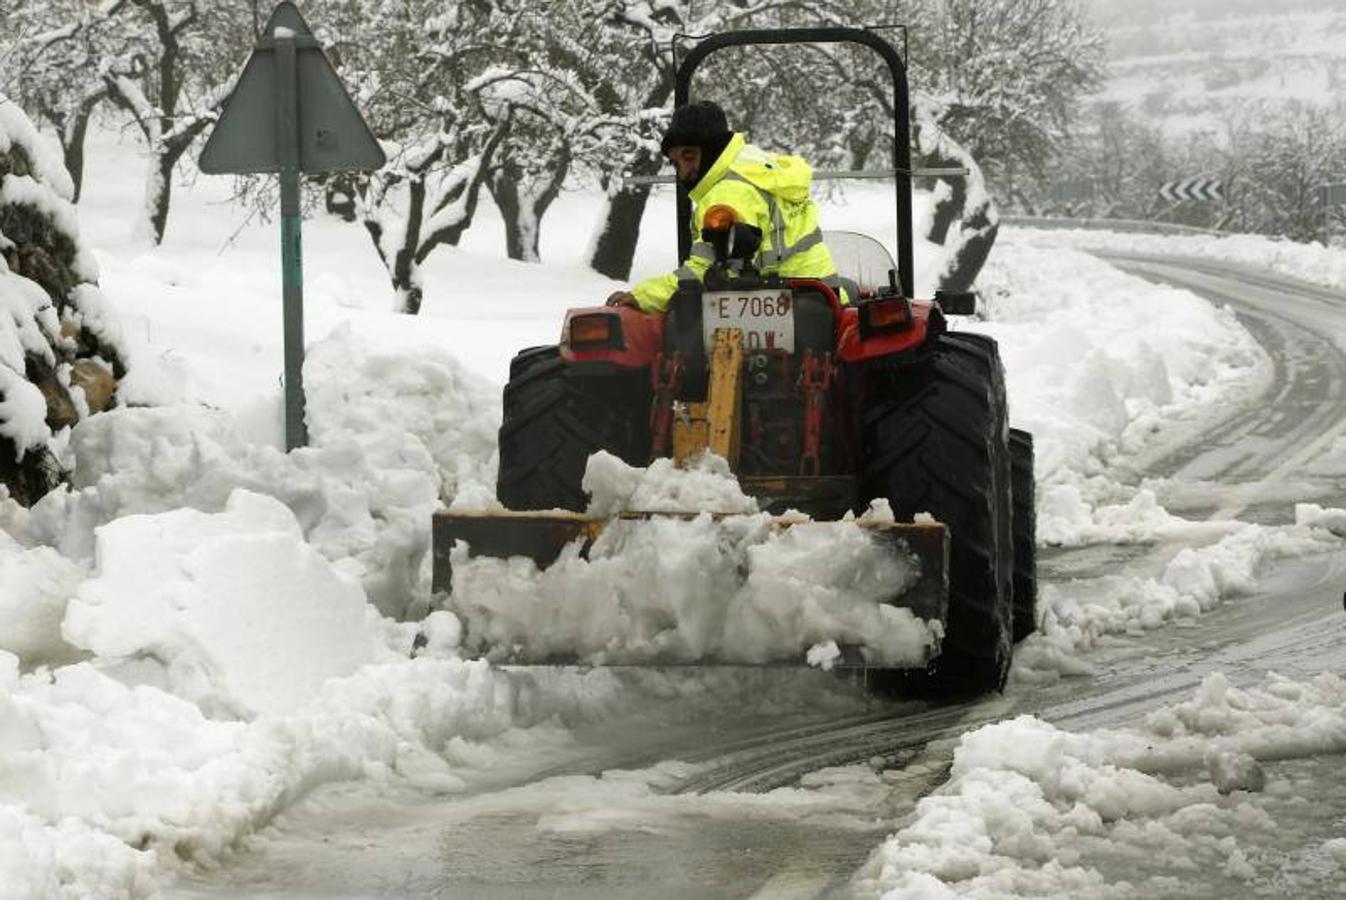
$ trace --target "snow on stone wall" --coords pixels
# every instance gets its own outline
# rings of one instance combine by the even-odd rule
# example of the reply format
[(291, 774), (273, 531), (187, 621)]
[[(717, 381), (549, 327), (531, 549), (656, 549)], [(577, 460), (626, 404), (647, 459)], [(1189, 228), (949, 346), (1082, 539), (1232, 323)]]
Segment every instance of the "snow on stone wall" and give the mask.
[(31, 504), (66, 476), (61, 452), (68, 429), (81, 419), (115, 404), (116, 380), (125, 374), (125, 357), (115, 316), (95, 285), (98, 273), (91, 253), (80, 242), (71, 181), (57, 145), (40, 135), (17, 105), (0, 95), (0, 486), (22, 503)]

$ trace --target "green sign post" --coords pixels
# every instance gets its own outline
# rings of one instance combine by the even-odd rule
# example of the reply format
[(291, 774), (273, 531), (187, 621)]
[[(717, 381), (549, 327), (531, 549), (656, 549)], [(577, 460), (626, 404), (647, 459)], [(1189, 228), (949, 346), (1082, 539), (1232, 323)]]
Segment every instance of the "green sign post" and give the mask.
[(288, 1), (276, 5), (198, 160), (201, 171), (210, 174), (277, 173), (280, 184), (286, 435), (287, 450), (307, 444), (302, 376), (304, 350), (301, 215), (299, 193), (299, 174), (378, 169), (387, 159), (298, 9)]

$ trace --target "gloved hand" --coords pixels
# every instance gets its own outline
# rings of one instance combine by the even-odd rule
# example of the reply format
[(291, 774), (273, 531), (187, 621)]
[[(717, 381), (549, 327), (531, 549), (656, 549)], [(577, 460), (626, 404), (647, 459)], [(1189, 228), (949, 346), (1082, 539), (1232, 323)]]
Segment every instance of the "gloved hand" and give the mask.
[(628, 291), (618, 291), (609, 296), (606, 302), (606, 306), (629, 306), (635, 308), (639, 308), (639, 304), (633, 294)]

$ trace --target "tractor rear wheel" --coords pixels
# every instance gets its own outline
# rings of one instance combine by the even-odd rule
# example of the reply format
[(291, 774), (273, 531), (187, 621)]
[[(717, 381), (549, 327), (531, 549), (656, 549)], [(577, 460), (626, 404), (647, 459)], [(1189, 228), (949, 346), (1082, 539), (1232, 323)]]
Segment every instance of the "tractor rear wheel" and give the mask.
[(1031, 433), (1018, 429), (1011, 429), (1009, 442), (1013, 504), (1013, 535), (1014, 557), (1013, 596), (1013, 640), (1016, 644), (1036, 630), (1037, 579), (1036, 574), (1036, 524), (1034, 458), (1033, 438)]
[(947, 696), (984, 693), (1004, 687), (1012, 652), (1013, 533), (1010, 454), (1003, 369), (994, 339), (972, 333), (947, 333), (935, 339), (930, 354), (919, 363), (870, 374), (863, 433), (863, 483), (868, 497), (886, 497), (899, 520), (908, 520), (917, 513), (928, 512), (950, 529), (949, 602), (946, 630), (940, 654), (925, 671), (871, 673), (870, 686), (881, 691), (906, 691)]
[(518, 510), (562, 508), (583, 512), (588, 502), (581, 485), (589, 455), (603, 449), (634, 465), (646, 465), (650, 449), (649, 416), (651, 390), (648, 371), (585, 370), (563, 361), (555, 347), (540, 347), (522, 351), (511, 364), (511, 377), (503, 392), (503, 421), (499, 433), (499, 466), (496, 497), (508, 508)]

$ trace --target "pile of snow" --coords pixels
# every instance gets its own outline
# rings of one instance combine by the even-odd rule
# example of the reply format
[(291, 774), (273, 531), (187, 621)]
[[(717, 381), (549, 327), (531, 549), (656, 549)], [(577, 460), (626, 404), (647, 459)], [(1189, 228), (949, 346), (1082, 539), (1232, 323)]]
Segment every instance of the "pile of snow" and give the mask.
[(1038, 493), (1038, 539), (1047, 544), (1068, 545), (1092, 542), (1141, 540), (1184, 525), (1156, 504), (1153, 497), (1121, 482), (1120, 476), (1143, 469), (1144, 460), (1205, 421), (1215, 407), (1225, 409), (1255, 395), (1271, 374), (1268, 358), (1228, 308), (1218, 309), (1189, 293), (1153, 284), (1120, 272), (1088, 254), (1011, 230), (1000, 239), (981, 280), (989, 321), (958, 324), (994, 336), (1001, 345), (1013, 424), (1034, 433)]
[[(181, 507), (219, 513), (237, 487), (270, 495), (290, 507), (307, 541), (324, 556), (358, 577), (370, 598), (385, 615), (402, 615), (410, 608), (425, 608), (429, 595), (427, 556), (431, 515), (446, 498), (494, 494), (494, 438), (499, 422), (498, 391), (462, 368), (445, 351), (419, 347), (411, 356), (373, 350), (346, 329), (311, 347), (306, 367), (312, 446), (289, 454), (244, 439), (230, 414), (190, 405), (120, 409), (90, 419), (75, 429), (69, 446), (75, 462), (73, 487), (48, 493), (27, 516), (20, 535), (30, 543), (50, 545), (71, 559), (88, 563), (94, 556), (94, 530), (125, 515), (164, 512)], [(0, 611), (9, 605), (9, 598), (0, 598)]]
[(1239, 264), (1250, 269), (1264, 269), (1312, 283), (1338, 289), (1346, 289), (1346, 247), (1329, 247), (1255, 235), (1235, 234), (1213, 235), (1164, 235), (1085, 229), (1016, 229), (1011, 230), (1012, 239), (1046, 247), (1065, 245), (1081, 248), (1094, 248), (1113, 252), (1208, 259)]
[(702, 512), (728, 514), (749, 514), (757, 512), (759, 507), (755, 500), (744, 493), (726, 460), (712, 453), (705, 453), (686, 469), (677, 469), (670, 458), (655, 459), (648, 467), (632, 467), (610, 453), (601, 451), (588, 459), (581, 487), (591, 498), (586, 512), (593, 517), (611, 516), (626, 511), (657, 512)]
[(365, 624), (366, 600), (357, 582), (343, 576), (306, 541), (290, 509), (271, 498), (237, 489), (221, 513), (209, 514), (185, 508), (154, 515), (124, 516), (97, 530), (96, 576), (84, 582), (67, 611), (62, 630), (68, 640), (108, 664), (141, 663), (135, 677), (153, 680), (171, 693), (194, 702), (210, 716), (242, 718), (289, 711), (301, 705), (329, 679), (350, 674), (372, 659), (371, 638)]
[[(1249, 791), (1259, 787), (1260, 761), (1346, 752), (1346, 680), (1330, 673), (1301, 684), (1270, 674), (1260, 689), (1234, 689), (1221, 674), (1208, 675), (1192, 700), (1152, 712), (1134, 728), (1073, 735), (1029, 715), (989, 725), (961, 737), (948, 783), (918, 803), (911, 821), (877, 850), (859, 876), (863, 890), (893, 897), (1113, 896), (1118, 897), (1168, 895), (1177, 887), (1171, 876), (1201, 869), (1205, 885), (1241, 891), (1259, 874), (1245, 842), (1278, 827)], [(1289, 784), (1263, 783), (1268, 792), (1286, 792)]]
[[(583, 483), (594, 492), (594, 510), (637, 510), (684, 514), (611, 522), (582, 556), (583, 540), (573, 541), (545, 571), (526, 558), (472, 558), (462, 541), (453, 547), (450, 607), (464, 622), (464, 652), (483, 653), (496, 660), (576, 659), (584, 663), (633, 664), (707, 661), (761, 663), (776, 660), (805, 660), (830, 669), (838, 644), (857, 645), (874, 665), (921, 665), (938, 646), (942, 627), (886, 602), (902, 595), (919, 577), (919, 562), (905, 548), (882, 537), (882, 525), (893, 518), (885, 503), (857, 521), (813, 522), (801, 516), (779, 517), (758, 513), (721, 460), (707, 459), (687, 471), (658, 463), (638, 471), (605, 453), (592, 457)], [(702, 510), (707, 506), (740, 513), (720, 518)]]
[(85, 575), (81, 567), (49, 547), (24, 547), (5, 531), (0, 530), (0, 626), (0, 651), (8, 651), (32, 665), (70, 661), (76, 654), (61, 638), (60, 629), (68, 601), (76, 592)]
[(1017, 682), (1051, 681), (1065, 674), (1088, 672), (1088, 664), (1079, 656), (1098, 645), (1105, 635), (1132, 634), (1161, 627), (1176, 620), (1195, 618), (1229, 598), (1252, 592), (1260, 572), (1272, 561), (1338, 550), (1346, 530), (1346, 510), (1322, 508), (1312, 504), (1296, 505), (1296, 525), (1274, 527), (1229, 522), (1216, 527), (1231, 532), (1214, 543), (1180, 549), (1156, 578), (1127, 575), (1107, 575), (1093, 579), (1042, 584), (1040, 592), (1038, 630), (1016, 648), (1011, 678)]

